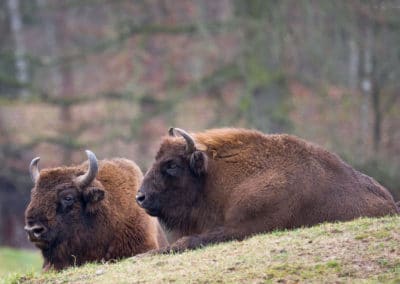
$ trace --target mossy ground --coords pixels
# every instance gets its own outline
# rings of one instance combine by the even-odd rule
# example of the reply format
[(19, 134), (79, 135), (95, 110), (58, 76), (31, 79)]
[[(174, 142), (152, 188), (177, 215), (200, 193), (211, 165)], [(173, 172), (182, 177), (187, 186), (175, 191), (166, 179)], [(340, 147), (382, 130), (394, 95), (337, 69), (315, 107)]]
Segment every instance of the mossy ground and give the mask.
[(7, 278), (7, 282), (38, 283), (162, 283), (168, 282), (189, 283), (233, 283), (308, 282), (323, 283), (336, 282), (387, 282), (400, 283), (400, 216), (375, 219), (360, 219), (345, 223), (323, 224), (315, 227), (258, 235), (241, 242), (223, 243), (180, 254), (139, 257), (130, 258), (117, 263), (89, 264), (79, 268), (71, 268), (60, 273), (31, 273)]

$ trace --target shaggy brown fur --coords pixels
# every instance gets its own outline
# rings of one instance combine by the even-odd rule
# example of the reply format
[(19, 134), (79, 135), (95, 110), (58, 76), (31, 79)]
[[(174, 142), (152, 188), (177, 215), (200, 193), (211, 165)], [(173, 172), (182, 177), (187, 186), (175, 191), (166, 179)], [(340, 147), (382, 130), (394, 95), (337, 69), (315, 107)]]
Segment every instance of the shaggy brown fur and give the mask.
[(30, 234), (30, 239), (43, 253), (45, 270), (52, 268), (58, 270), (74, 265), (81, 265), (86, 262), (114, 260), (155, 249), (166, 244), (165, 239), (159, 228), (157, 220), (147, 215), (134, 201), (136, 193), (142, 179), (142, 173), (135, 163), (125, 159), (99, 160), (99, 171), (94, 181), (84, 188), (79, 188), (73, 180), (87, 171), (88, 163), (84, 163), (78, 166), (45, 169), (40, 172), (40, 176), (31, 193), (31, 201), (26, 210), (25, 214), (27, 226), (44, 226), (38, 238)]
[(157, 216), (168, 232), (170, 243), (175, 243), (157, 252), (179, 251), (195, 248), (206, 244), (235, 239), (242, 239), (253, 234), (279, 229), (287, 229), (312, 225), (327, 221), (344, 221), (363, 216), (377, 217), (399, 212), (390, 193), (373, 179), (357, 171), (343, 161), (337, 156), (315, 145), (290, 135), (265, 135), (257, 131), (240, 129), (215, 129), (200, 133), (193, 133), (192, 137), (195, 142), (195, 148), (188, 152), (189, 146), (182, 137), (164, 137), (154, 164), (145, 176), (136, 200), (150, 215)]

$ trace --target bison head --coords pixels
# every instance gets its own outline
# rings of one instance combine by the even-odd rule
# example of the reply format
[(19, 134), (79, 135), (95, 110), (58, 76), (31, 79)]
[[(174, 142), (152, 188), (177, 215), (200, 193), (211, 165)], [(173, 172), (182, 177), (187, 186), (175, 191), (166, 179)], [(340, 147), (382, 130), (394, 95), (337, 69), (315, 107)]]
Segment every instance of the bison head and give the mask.
[[(202, 190), (205, 178), (207, 167), (207, 156), (204, 152), (197, 149), (193, 138), (186, 132), (178, 128), (171, 128), (169, 131), (169, 137), (164, 140), (156, 157), (156, 160), (145, 176), (141, 187), (136, 197), (138, 204), (147, 211), (149, 215), (156, 216), (168, 226), (168, 223), (176, 223), (175, 217), (182, 219), (190, 210), (198, 200)], [(185, 138), (176, 137), (176, 133)]]
[(98, 171), (98, 165), (97, 160), (94, 154), (87, 150), (86, 153), (89, 159), (87, 171), (86, 164), (76, 167), (65, 167), (46, 169), (39, 172), (38, 165), (39, 157), (33, 159), (30, 165), (30, 171), (31, 177), (34, 183), (34, 187), (31, 192), (31, 200), (25, 212), (25, 220), (26, 224), (25, 229), (28, 235), (29, 240), (42, 250), (44, 257), (50, 251), (54, 251), (55, 247), (63, 244), (67, 247), (71, 245), (71, 240), (79, 239), (78, 235), (85, 231), (83, 228), (90, 227), (91, 217), (95, 215), (100, 206), (101, 201), (104, 199), (105, 192), (100, 183), (95, 179)]

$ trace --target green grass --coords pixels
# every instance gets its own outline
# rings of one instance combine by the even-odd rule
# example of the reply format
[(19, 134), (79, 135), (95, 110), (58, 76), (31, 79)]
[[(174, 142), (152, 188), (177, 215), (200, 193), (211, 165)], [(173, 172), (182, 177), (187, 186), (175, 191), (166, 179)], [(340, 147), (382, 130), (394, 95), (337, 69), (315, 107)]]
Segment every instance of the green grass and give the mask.
[(400, 283), (400, 216), (375, 219), (361, 219), (346, 223), (324, 224), (310, 228), (259, 235), (241, 242), (233, 241), (179, 254), (137, 257), (130, 258), (117, 263), (89, 264), (79, 268), (71, 268), (59, 273), (52, 272), (42, 273), (37, 272), (16, 276), (7, 280), (13, 283), (153, 283), (175, 282), (180, 283), (254, 283), (297, 282), (332, 283), (336, 282), (389, 283)]
[(0, 247), (0, 283), (23, 274), (37, 272), (41, 270), (42, 263), (42, 259), (38, 251), (22, 250), (18, 250), (4, 247)]

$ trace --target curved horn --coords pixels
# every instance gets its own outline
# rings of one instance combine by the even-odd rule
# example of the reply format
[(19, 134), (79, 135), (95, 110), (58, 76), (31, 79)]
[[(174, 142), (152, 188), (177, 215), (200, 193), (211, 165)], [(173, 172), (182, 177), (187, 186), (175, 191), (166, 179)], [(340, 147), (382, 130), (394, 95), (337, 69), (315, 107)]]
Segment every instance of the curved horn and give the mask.
[(86, 153), (88, 157), (89, 163), (88, 171), (84, 174), (76, 178), (76, 181), (79, 186), (79, 187), (83, 188), (90, 184), (95, 178), (97, 174), (98, 170), (98, 164), (97, 159), (94, 153), (89, 150), (85, 150)]
[(31, 178), (34, 184), (37, 181), (40, 175), (38, 167), (38, 162), (40, 161), (40, 157), (33, 158), (29, 166), (29, 170)]
[(172, 126), (168, 131), (169, 136), (175, 136), (174, 129)]
[(174, 129), (170, 132), (175, 132), (179, 133), (185, 140), (187, 144), (186, 147), (186, 151), (190, 153), (194, 152), (196, 149), (194, 139), (185, 131), (179, 128), (172, 128)]

